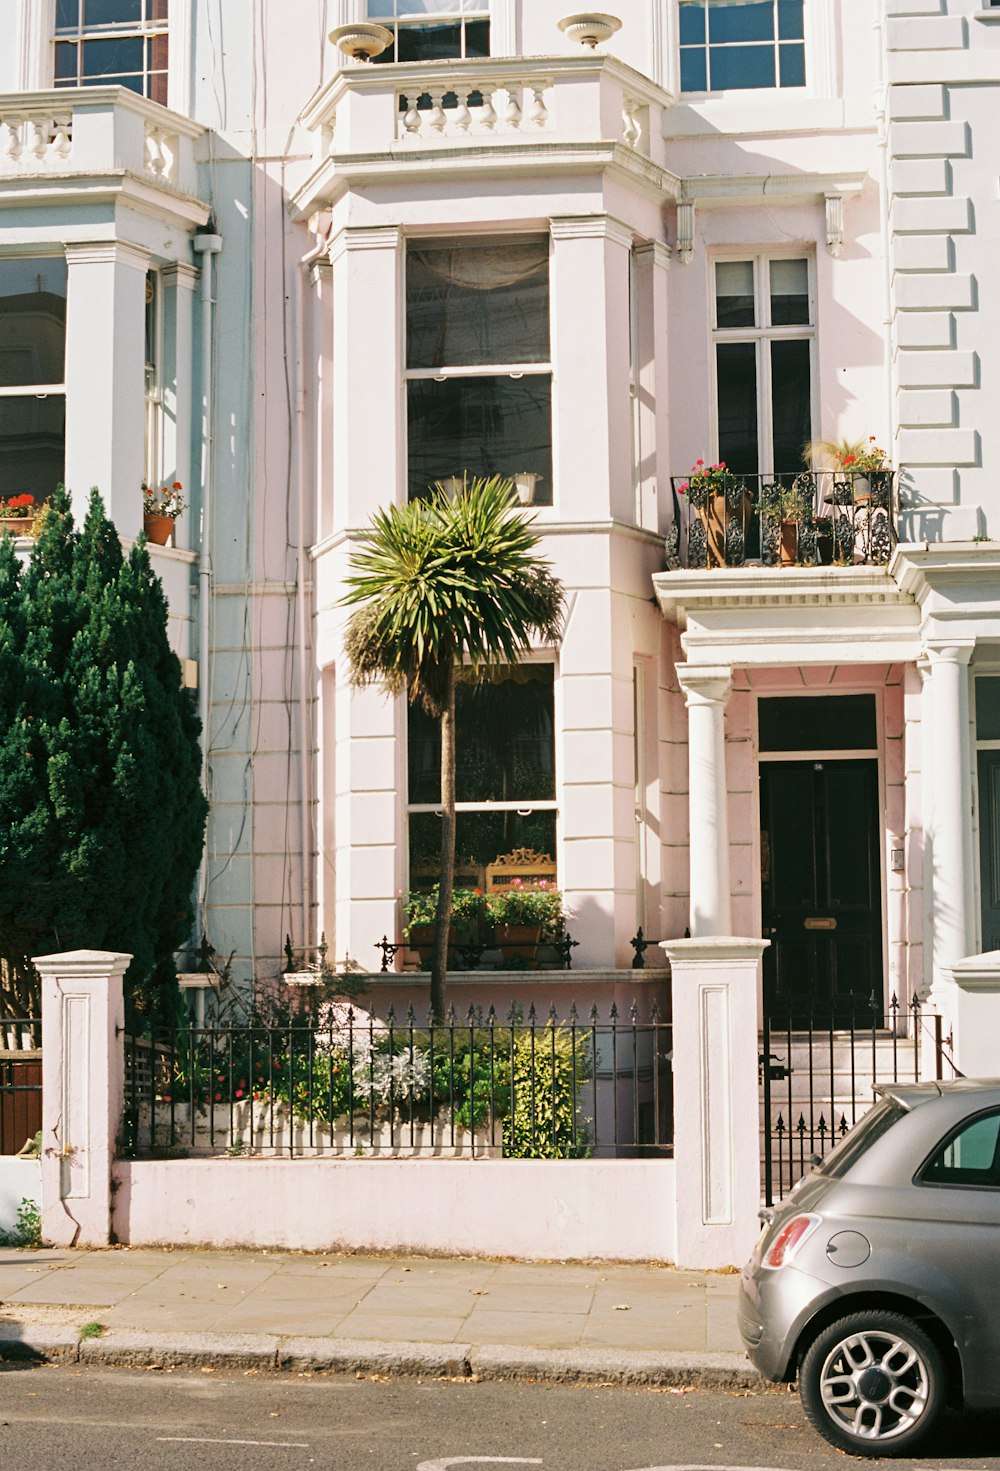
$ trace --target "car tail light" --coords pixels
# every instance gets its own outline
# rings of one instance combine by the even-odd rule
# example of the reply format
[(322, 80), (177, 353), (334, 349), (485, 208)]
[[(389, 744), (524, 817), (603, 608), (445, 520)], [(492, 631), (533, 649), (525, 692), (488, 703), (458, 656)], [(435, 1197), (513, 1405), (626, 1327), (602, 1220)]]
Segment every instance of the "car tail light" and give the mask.
[(812, 1214), (802, 1214), (794, 1217), (783, 1225), (764, 1255), (762, 1265), (766, 1268), (777, 1269), (788, 1263), (801, 1245), (818, 1225), (820, 1217)]

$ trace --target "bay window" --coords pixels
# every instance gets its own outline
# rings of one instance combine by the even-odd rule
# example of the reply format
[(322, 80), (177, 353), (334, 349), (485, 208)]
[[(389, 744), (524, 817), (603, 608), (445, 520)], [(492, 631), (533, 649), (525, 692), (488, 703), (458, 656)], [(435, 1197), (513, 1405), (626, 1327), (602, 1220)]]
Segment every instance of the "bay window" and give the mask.
[(406, 274), (408, 473), (410, 499), (427, 494), (429, 486), (452, 477), (527, 474), (536, 476), (534, 502), (552, 504), (551, 397), (548, 237), (487, 241), (413, 242), (408, 249)]
[(392, 33), (393, 41), (387, 49), (372, 59), (377, 63), (427, 61), (490, 56), (490, 0), (368, 0), (368, 20), (384, 26)]
[(167, 102), (168, 76), (168, 0), (56, 0), (56, 17), (54, 86), (59, 87), (121, 85), (165, 106)]
[[(456, 698), (456, 887), (484, 887), (487, 866), (518, 848), (527, 848), (541, 854), (556, 855), (556, 823), (554, 733), (554, 667), (547, 663), (527, 663), (498, 670), (491, 679), (459, 683)], [(436, 881), (440, 849), (440, 734), (438, 723), (415, 701), (408, 711), (408, 801), (410, 888), (428, 888)]]
[(0, 499), (30, 493), (37, 502), (48, 498), (54, 488), (64, 480), (65, 444), (65, 344), (67, 273), (65, 259), (53, 257), (33, 258), (0, 257)]
[(714, 265), (715, 322), (714, 339), (719, 460), (741, 474), (793, 474), (804, 467), (803, 449), (811, 437), (811, 359), (814, 334), (809, 262), (805, 257), (762, 256), (747, 259), (717, 260)]
[(804, 0), (679, 0), (680, 71), (682, 92), (699, 92), (738, 89), (804, 87), (805, 80)]

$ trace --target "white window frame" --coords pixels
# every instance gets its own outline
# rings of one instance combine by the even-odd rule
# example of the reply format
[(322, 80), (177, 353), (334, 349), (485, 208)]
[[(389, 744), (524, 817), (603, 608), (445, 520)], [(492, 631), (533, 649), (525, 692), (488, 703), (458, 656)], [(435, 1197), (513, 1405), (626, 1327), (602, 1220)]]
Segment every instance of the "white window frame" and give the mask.
[[(143, 42), (142, 90), (139, 94), (150, 101), (150, 77), (155, 74), (146, 70), (147, 49), (145, 41), (159, 37), (167, 38), (167, 66), (165, 70), (169, 98), (172, 26), (170, 19), (161, 20), (143, 19), (138, 22), (125, 21), (94, 25), (78, 22), (74, 28), (56, 28), (56, 7), (53, 0), (51, 13), (52, 86), (60, 90), (82, 84), (81, 61), (83, 54), (83, 44), (88, 40), (140, 38)], [(55, 69), (56, 44), (66, 42), (77, 43), (77, 65), (76, 82), (56, 78)], [(152, 6), (152, 0), (144, 0), (143, 11)], [(110, 78), (107, 85), (125, 85)], [(88, 85), (99, 85), (95, 80)]]
[(493, 4), (482, 10), (464, 10), (460, 0), (439, 12), (424, 12), (400, 15), (398, 10), (399, 0), (378, 0), (379, 14), (367, 12), (372, 7), (366, 7), (366, 17), (370, 23), (382, 25), (394, 33), (394, 39), (400, 30), (421, 29), (440, 24), (459, 24), (461, 28), (461, 45), (460, 58), (465, 59), (466, 33), (466, 23), (488, 21), (490, 28), (490, 53), (494, 52), (493, 30), (494, 26)]
[[(552, 337), (551, 253), (549, 263), (549, 336), (550, 358), (547, 362), (452, 365), (427, 368), (410, 368), (406, 366), (406, 342), (403, 349), (403, 406), (402, 421), (404, 428), (404, 492), (409, 498), (409, 444), (408, 440), (409, 404), (407, 385), (410, 381), (423, 380), (444, 381), (450, 378), (498, 377), (507, 376), (513, 379), (520, 379), (526, 376), (548, 376), (551, 385), (550, 404), (550, 433), (552, 460), (551, 504), (536, 506), (535, 511), (551, 511), (556, 501), (555, 443), (553, 433), (555, 380), (551, 357)], [(407, 248), (428, 248), (451, 241), (457, 246), (464, 244), (474, 245), (482, 238), (474, 235), (444, 237), (413, 237), (406, 240)], [(406, 263), (404, 255), (403, 271), (404, 283), (403, 321), (406, 321)], [(521, 232), (510, 237), (511, 243), (517, 243), (526, 236)], [(493, 244), (499, 244), (505, 237), (499, 235), (493, 238)], [(536, 233), (541, 240), (541, 232), (527, 232), (533, 237)]]
[[(765, 97), (768, 101), (781, 99), (784, 109), (808, 99), (835, 96), (838, 91), (836, 64), (839, 14), (834, 12), (841, 0), (806, 0), (804, 25), (806, 84), (801, 87), (746, 88), (699, 92), (680, 92), (680, 43), (679, 0), (649, 0), (655, 10), (654, 38), (659, 37), (663, 85), (677, 97), (682, 104), (698, 108), (724, 99), (728, 106), (744, 105), (751, 109)], [(661, 14), (666, 9), (666, 24)]]
[[(773, 463), (772, 395), (770, 343), (779, 340), (808, 340), (810, 347), (810, 433), (814, 434), (818, 421), (815, 253), (801, 249), (718, 252), (708, 256), (709, 294), (712, 326), (711, 341), (711, 431), (715, 459), (720, 458), (719, 435), (719, 396), (717, 344), (754, 342), (756, 346), (758, 474), (766, 475), (776, 469)], [(803, 259), (807, 262), (809, 323), (784, 326), (770, 326), (770, 264), (775, 261)], [(748, 262), (753, 263), (755, 326), (720, 328), (717, 323), (716, 266), (720, 263)]]
[[(53, 396), (61, 396), (65, 403), (66, 395), (66, 350), (64, 337), (63, 366), (63, 381), (59, 383), (46, 383), (5, 386), (0, 386), (0, 398), (32, 398), (43, 399)], [(65, 256), (51, 252), (47, 255), (33, 251), (25, 255), (8, 252), (3, 255), (3, 259), (34, 260), (55, 260), (65, 262)]]

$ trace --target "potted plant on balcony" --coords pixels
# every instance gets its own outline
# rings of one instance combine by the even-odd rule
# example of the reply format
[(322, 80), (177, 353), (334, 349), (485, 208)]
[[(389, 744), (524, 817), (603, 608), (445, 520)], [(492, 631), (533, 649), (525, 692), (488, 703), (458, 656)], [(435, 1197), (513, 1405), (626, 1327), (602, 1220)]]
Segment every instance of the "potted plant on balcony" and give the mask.
[[(430, 959), (433, 945), (439, 886), (435, 885), (430, 891), (411, 891), (403, 897), (403, 935), (409, 947), (419, 952), (422, 963)], [(479, 920), (485, 910), (485, 898), (480, 889), (453, 889), (452, 894), (449, 942), (471, 942), (477, 936)]]
[(143, 499), (143, 531), (148, 541), (156, 545), (167, 546), (174, 531), (174, 524), (185, 508), (181, 482), (177, 481), (170, 486), (159, 489), (152, 488), (144, 481), (142, 485)]
[(891, 471), (885, 450), (878, 446), (873, 434), (865, 441), (842, 441), (814, 440), (805, 447), (805, 455), (816, 466), (832, 472), (834, 483), (832, 502), (841, 504), (865, 503), (877, 496), (878, 491), (883, 489)]
[[(762, 547), (770, 547), (779, 554), (778, 559), (781, 566), (793, 566), (802, 559), (799, 551), (805, 551), (805, 543), (814, 549), (816, 540), (814, 517), (814, 490), (811, 476), (798, 476), (788, 485), (777, 482), (763, 484), (755, 509), (761, 518), (761, 533)], [(811, 562), (819, 559), (815, 548), (811, 557), (803, 559)], [(813, 533), (807, 538), (802, 532), (806, 525)]]
[(14, 537), (32, 535), (35, 521), (42, 508), (37, 505), (34, 497), (27, 492), (4, 499), (0, 497), (0, 533), (7, 533)]
[(751, 503), (751, 496), (742, 480), (721, 461), (709, 466), (700, 458), (692, 467), (687, 480), (677, 487), (677, 493), (685, 497), (703, 531), (708, 567), (727, 566), (727, 530), (731, 520), (739, 526), (742, 540)]
[(502, 948), (505, 960), (534, 960), (540, 940), (557, 937), (564, 927), (565, 918), (561, 892), (544, 879), (530, 885), (516, 878), (502, 888), (487, 894), (485, 898), (486, 916), (493, 927), (495, 941)]

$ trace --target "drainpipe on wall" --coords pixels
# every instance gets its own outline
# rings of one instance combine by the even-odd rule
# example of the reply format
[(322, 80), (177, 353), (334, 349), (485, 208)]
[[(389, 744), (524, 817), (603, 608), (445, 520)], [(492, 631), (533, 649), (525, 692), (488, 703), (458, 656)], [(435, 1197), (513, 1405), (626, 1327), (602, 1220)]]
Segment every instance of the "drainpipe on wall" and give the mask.
[(307, 564), (306, 413), (305, 301), (310, 267), (328, 250), (329, 224), (323, 238), (300, 260), (301, 276), (296, 301), (297, 394), (296, 399), (297, 567), (296, 598), (296, 621), (300, 763), (300, 843), (302, 856), (303, 944), (312, 944), (313, 902), (312, 833), (312, 755), (313, 737), (309, 697), (311, 670), (309, 654), (310, 644), (310, 627), (306, 568)]
[[(201, 483), (202, 515), (198, 572), (199, 582), (199, 640), (198, 687), (202, 758), (201, 781), (206, 797), (209, 788), (210, 634), (212, 473), (214, 462), (213, 394), (212, 390), (214, 278), (213, 257), (222, 250), (222, 236), (206, 233), (194, 235), (192, 249), (202, 257), (200, 278), (201, 388), (203, 400), (202, 471)], [(208, 860), (207, 843), (203, 849), (198, 882), (198, 934), (207, 935), (207, 900)]]

